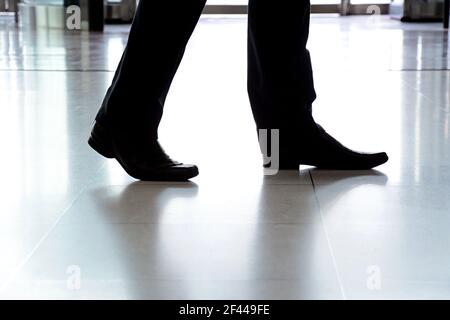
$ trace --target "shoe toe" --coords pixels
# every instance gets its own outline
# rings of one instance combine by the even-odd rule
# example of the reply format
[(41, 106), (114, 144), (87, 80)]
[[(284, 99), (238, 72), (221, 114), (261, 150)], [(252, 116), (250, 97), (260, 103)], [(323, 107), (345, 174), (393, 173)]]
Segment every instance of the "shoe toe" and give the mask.
[(373, 167), (379, 166), (385, 163), (389, 160), (387, 153), (383, 152), (379, 153), (377, 153), (372, 155), (373, 161)]

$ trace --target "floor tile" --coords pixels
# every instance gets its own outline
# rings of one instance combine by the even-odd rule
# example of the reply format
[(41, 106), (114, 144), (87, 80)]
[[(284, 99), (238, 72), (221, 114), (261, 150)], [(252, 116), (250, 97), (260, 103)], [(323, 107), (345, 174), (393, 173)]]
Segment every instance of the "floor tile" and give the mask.
[[(94, 296), (100, 293), (94, 289), (92, 293), (89, 288), (100, 286), (103, 292), (117, 292), (114, 297), (166, 298), (174, 292), (175, 284), (178, 289), (174, 296), (188, 299), (209, 297), (222, 298), (238, 297), (251, 298), (258, 289), (263, 290), (254, 296), (270, 298), (318, 298), (340, 298), (340, 290), (324, 233), (321, 227), (309, 225), (285, 224), (237, 224), (217, 223), (211, 224), (97, 224), (58, 226), (2, 295), (31, 297), (40, 291), (60, 298)], [(82, 283), (87, 282), (87, 293), (67, 291), (67, 282), (73, 270), (78, 270)]]

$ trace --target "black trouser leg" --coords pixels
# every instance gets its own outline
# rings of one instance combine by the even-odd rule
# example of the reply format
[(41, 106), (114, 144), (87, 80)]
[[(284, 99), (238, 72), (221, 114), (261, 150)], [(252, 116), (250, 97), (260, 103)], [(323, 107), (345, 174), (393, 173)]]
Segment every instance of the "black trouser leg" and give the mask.
[(197, 23), (205, 4), (206, 0), (184, 0), (156, 1), (142, 0), (140, 4), (133, 22), (127, 46), (115, 75), (114, 79), (96, 119), (101, 123), (107, 123), (114, 130), (119, 130), (121, 135), (128, 135), (134, 139), (157, 139), (157, 129), (162, 116), (164, 103), (172, 81), (183, 56), (187, 43)]
[[(157, 129), (162, 116), (165, 99), (173, 78), (181, 60), (187, 43), (204, 7), (205, 0), (179, 0), (159, 2), (141, 1), (129, 37), (129, 41), (113, 81), (97, 117), (98, 122), (107, 122), (123, 134), (157, 139)], [(309, 1), (291, 0), (280, 5), (266, 0), (250, 0), (249, 7), (248, 89), (253, 113), (258, 129), (268, 129), (297, 128), (309, 106), (315, 98), (310, 57), (306, 47), (309, 30), (309, 20), (310, 6)]]
[(302, 129), (309, 114), (311, 104), (316, 98), (313, 82), (313, 76), (309, 52), (306, 48), (309, 33), (310, 13), (310, 0), (290, 0), (278, 3), (266, 0), (249, 0), (248, 55), (248, 90), (253, 114), (258, 129), (280, 129), (282, 139), (292, 135)]

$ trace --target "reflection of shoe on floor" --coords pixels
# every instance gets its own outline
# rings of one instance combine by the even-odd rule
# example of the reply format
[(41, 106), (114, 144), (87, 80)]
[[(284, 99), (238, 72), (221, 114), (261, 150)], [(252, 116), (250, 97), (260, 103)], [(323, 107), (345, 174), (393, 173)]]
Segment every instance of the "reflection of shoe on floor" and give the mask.
[(373, 169), (369, 170), (351, 170), (347, 171), (343, 170), (338, 170), (334, 171), (328, 170), (322, 170), (315, 168), (309, 170), (312, 178), (316, 184), (323, 186), (329, 187), (333, 186), (338, 189), (344, 186), (356, 187), (366, 185), (385, 186), (389, 180), (387, 176), (383, 173)]
[(341, 170), (368, 170), (381, 165), (388, 161), (388, 157), (386, 153), (361, 153), (351, 150), (344, 146), (330, 135), (319, 125), (315, 125), (314, 129), (307, 133), (301, 135), (303, 144), (295, 143), (286, 143), (280, 142), (279, 170), (298, 170), (299, 165), (305, 165), (314, 166), (320, 169)]
[(194, 165), (183, 164), (172, 160), (163, 150), (158, 141), (149, 142), (144, 148), (139, 148), (125, 142), (118, 143), (114, 141), (113, 136), (106, 126), (96, 123), (92, 131), (88, 142), (91, 147), (103, 156), (110, 159), (115, 158), (129, 175), (137, 179), (147, 181), (186, 181), (198, 175), (198, 168)]

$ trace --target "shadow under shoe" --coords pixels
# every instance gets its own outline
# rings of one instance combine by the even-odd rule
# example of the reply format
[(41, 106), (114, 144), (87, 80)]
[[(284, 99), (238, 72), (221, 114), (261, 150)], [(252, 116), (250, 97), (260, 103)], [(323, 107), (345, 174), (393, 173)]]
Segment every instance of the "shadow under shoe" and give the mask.
[(200, 174), (197, 167), (198, 166), (180, 163), (171, 159), (164, 151), (158, 141), (149, 141), (140, 146), (136, 141), (126, 141), (126, 139), (114, 138), (113, 133), (107, 126), (96, 122), (92, 130), (88, 143), (93, 149), (103, 156), (111, 159), (115, 158), (126, 172), (135, 179), (146, 181), (186, 181)]

